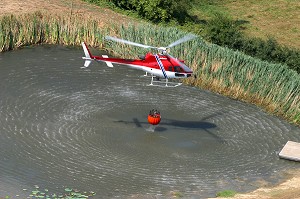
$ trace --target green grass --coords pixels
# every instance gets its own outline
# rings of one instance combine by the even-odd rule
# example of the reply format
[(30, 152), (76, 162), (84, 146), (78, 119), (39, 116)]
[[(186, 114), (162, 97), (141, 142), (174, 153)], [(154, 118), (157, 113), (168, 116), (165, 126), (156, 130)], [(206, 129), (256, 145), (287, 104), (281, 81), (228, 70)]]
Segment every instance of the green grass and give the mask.
[(191, 10), (189, 10), (189, 13), (194, 16), (196, 16), (201, 20), (206, 20), (212, 17), (217, 13), (221, 13), (228, 16), (229, 14), (228, 10), (223, 6), (222, 2), (215, 0), (206, 0), (202, 1), (195, 1), (193, 2), (193, 6)]
[(256, 37), (265, 39), (271, 36), (275, 38), (277, 42), (281, 44), (286, 46), (295, 48), (300, 49), (300, 45), (299, 34), (292, 30), (300, 29), (299, 25), (300, 23), (299, 13), (300, 7), (300, 1), (296, 0), (275, 0), (271, 1), (267, 0), (243, 0), (239, 1), (231, 0), (222, 0), (218, 6), (226, 8), (227, 12), (233, 19), (237, 19), (249, 21), (244, 32), (251, 37)]
[(238, 193), (232, 190), (223, 190), (225, 191), (218, 192), (216, 195), (216, 197), (221, 197), (226, 198), (233, 197)]

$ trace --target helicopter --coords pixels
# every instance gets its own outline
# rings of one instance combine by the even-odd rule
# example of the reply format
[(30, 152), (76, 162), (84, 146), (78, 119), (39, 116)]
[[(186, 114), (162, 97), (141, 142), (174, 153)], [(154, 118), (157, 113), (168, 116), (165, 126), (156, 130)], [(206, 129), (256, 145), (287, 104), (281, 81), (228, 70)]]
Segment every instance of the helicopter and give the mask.
[[(86, 68), (90, 65), (92, 61), (102, 62), (106, 63), (108, 67), (113, 67), (113, 63), (118, 64), (125, 65), (131, 68), (141, 70), (147, 73), (143, 76), (150, 76), (147, 74), (151, 74), (151, 79), (150, 86), (154, 86), (175, 87), (182, 84), (179, 82), (169, 82), (168, 79), (172, 79), (187, 78), (192, 76), (193, 72), (189, 67), (184, 64), (184, 61), (173, 57), (167, 53), (167, 50), (175, 46), (188, 41), (195, 38), (196, 36), (192, 34), (189, 34), (172, 43), (166, 47), (155, 47), (134, 42), (123, 39), (115, 38), (117, 37), (106, 36), (104, 39), (140, 47), (144, 48), (155, 49), (159, 52), (155, 54), (149, 52), (145, 54), (147, 55), (140, 57), (137, 59), (129, 59), (115, 58), (111, 58), (106, 55), (98, 56), (93, 56), (90, 51), (86, 43), (82, 41), (82, 46), (84, 51), (85, 57), (81, 57), (85, 60), (84, 65), (85, 66), (81, 68)], [(166, 80), (164, 81), (160, 81), (160, 77)]]

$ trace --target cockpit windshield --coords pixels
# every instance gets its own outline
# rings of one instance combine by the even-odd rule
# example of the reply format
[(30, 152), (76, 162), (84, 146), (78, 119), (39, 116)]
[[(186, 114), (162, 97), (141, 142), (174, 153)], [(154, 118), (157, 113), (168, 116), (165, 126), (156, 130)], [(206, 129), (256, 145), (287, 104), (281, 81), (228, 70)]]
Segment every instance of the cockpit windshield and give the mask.
[(173, 59), (175, 60), (177, 64), (176, 65), (178, 66), (174, 66), (175, 71), (177, 72), (176, 69), (175, 68), (175, 67), (179, 67), (180, 69), (180, 71), (177, 71), (179, 72), (183, 72), (192, 73), (193, 71), (187, 66), (182, 62), (176, 58)]
[(177, 72), (183, 72), (182, 68), (179, 66), (174, 66), (174, 71)]
[[(181, 61), (180, 67), (181, 65), (181, 71), (183, 68), (184, 71), (190, 73), (188, 72), (192, 73), (193, 71), (183, 63)], [(178, 59), (178, 61), (179, 61), (179, 60)]]

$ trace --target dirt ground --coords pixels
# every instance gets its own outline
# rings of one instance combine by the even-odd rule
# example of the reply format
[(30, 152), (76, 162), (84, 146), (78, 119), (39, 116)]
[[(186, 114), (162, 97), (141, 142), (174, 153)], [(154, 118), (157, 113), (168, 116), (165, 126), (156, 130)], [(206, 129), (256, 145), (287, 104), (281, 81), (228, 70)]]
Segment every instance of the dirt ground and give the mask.
[(115, 22), (122, 24), (126, 24), (134, 20), (124, 15), (119, 14), (112, 11), (108, 9), (86, 3), (80, 0), (21, 0), (0, 0), (0, 15), (7, 15), (12, 14), (16, 15), (28, 13), (33, 13), (37, 11), (41, 11), (43, 13), (70, 15), (78, 15), (83, 17), (96, 19), (100, 21), (105, 25), (105, 22), (113, 20)]
[[(300, 169), (298, 170), (292, 170), (287, 172), (286, 175), (286, 181), (274, 186), (270, 187), (262, 187), (252, 192), (248, 193), (239, 194), (235, 195), (236, 196), (231, 198), (234, 199), (300, 199)], [(223, 198), (217, 197), (219, 198), (209, 198), (212, 199), (225, 199)]]
[[(13, 14), (15, 15), (27, 13), (32, 13), (37, 11), (46, 12), (52, 14), (65, 14), (63, 15), (75, 14), (80, 15), (85, 17), (94, 18), (100, 21), (102, 21), (104, 25), (108, 19), (121, 24), (126, 24), (129, 22), (133, 22), (134, 20), (128, 17), (114, 12), (108, 9), (88, 4), (79, 0), (0, 0), (0, 16), (3, 15)], [(237, 194), (233, 199), (300, 199), (300, 168), (299, 170), (289, 171), (287, 174), (287, 180), (280, 184), (273, 187), (263, 187), (256, 190), (252, 192), (244, 194)]]

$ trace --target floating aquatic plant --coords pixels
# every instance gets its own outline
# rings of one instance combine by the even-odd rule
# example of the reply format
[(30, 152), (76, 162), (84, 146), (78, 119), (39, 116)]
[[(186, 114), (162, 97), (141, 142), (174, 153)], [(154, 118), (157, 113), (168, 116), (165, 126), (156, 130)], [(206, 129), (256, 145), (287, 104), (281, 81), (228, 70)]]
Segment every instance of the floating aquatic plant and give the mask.
[[(96, 195), (96, 193), (92, 191), (88, 192), (81, 192), (75, 189), (67, 188), (64, 189), (64, 193), (60, 193), (58, 194), (54, 193), (50, 193), (48, 189), (40, 189), (38, 185), (37, 187), (35, 184), (35, 189), (30, 192), (29, 198), (34, 199), (38, 198), (51, 199), (86, 199)], [(27, 191), (27, 189), (22, 189), (25, 191)]]

